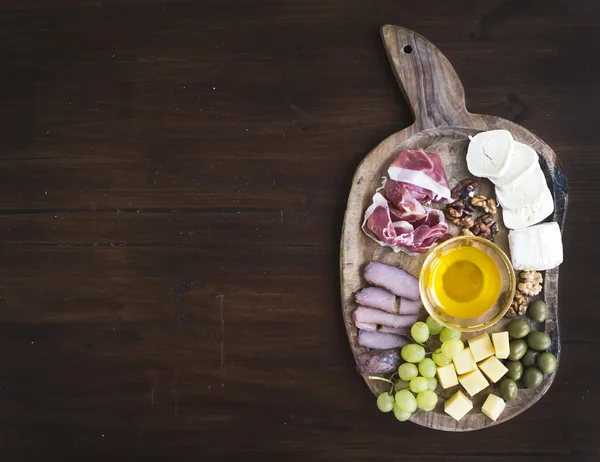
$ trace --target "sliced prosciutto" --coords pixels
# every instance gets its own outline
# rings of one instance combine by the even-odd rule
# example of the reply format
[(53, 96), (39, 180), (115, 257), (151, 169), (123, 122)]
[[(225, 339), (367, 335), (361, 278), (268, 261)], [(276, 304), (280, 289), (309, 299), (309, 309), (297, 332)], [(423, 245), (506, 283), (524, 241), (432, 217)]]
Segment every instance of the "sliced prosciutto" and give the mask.
[(402, 220), (392, 221), (392, 217), (389, 203), (380, 192), (373, 195), (373, 202), (366, 211), (362, 227), (363, 231), (382, 246), (388, 246), (396, 252), (403, 251), (410, 255), (425, 253), (438, 243), (451, 237), (448, 233), (448, 228), (442, 212), (438, 210), (429, 209), (426, 215), (412, 222)]
[(406, 338), (393, 334), (374, 332), (359, 331), (358, 336), (358, 344), (364, 347), (374, 349), (389, 349), (402, 347), (409, 343)]
[(445, 171), (442, 164), (439, 154), (433, 153), (428, 153), (421, 149), (416, 150), (408, 150), (400, 152), (388, 169), (388, 175), (391, 181), (406, 183), (410, 188), (414, 190), (413, 196), (421, 202), (429, 202), (432, 200), (438, 202), (451, 202), (451, 196)]
[(421, 149), (401, 151), (391, 164), (381, 186), (375, 192), (372, 203), (365, 212), (362, 228), (365, 233), (381, 245), (390, 247), (396, 252), (403, 251), (410, 255), (425, 253), (435, 245), (450, 237), (443, 213), (426, 207), (433, 201), (443, 203), (451, 202), (451, 196), (446, 175), (439, 155), (435, 153), (428, 153)]

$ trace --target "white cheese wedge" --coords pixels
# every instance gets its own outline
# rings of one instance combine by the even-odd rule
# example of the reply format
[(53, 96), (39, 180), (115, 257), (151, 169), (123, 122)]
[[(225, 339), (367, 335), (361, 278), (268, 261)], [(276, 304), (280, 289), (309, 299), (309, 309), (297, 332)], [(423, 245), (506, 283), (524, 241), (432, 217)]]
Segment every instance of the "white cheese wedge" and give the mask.
[(528, 172), (525, 176), (516, 183), (511, 183), (504, 186), (496, 188), (496, 196), (501, 206), (508, 209), (515, 209), (527, 206), (544, 192), (548, 188), (545, 177), (538, 164), (537, 167)]
[(535, 270), (540, 271), (554, 268), (561, 264), (563, 260), (563, 250), (560, 229), (556, 222), (537, 224), (529, 228), (510, 230), (508, 238), (512, 264), (516, 270)]
[(473, 407), (473, 403), (459, 390), (451, 397), (445, 402), (444, 408), (445, 412), (451, 416), (458, 421), (468, 413)]
[(492, 420), (496, 421), (504, 409), (506, 405), (505, 401), (501, 398), (495, 395), (490, 393), (484, 403), (482, 408), (482, 412)]
[(506, 227), (510, 229), (522, 229), (539, 223), (552, 214), (554, 210), (554, 202), (550, 190), (545, 188), (541, 195), (525, 206), (517, 209), (511, 209), (503, 208), (502, 211), (503, 220)]
[(469, 144), (466, 158), (468, 170), (475, 176), (491, 178), (502, 177), (508, 170), (515, 142), (509, 131), (505, 130), (492, 130), (479, 133), (472, 138)]
[(516, 184), (523, 180), (529, 172), (540, 166), (537, 153), (530, 147), (524, 144), (515, 141), (513, 152), (511, 156), (507, 171), (501, 176), (490, 180), (498, 187), (502, 187), (511, 184)]

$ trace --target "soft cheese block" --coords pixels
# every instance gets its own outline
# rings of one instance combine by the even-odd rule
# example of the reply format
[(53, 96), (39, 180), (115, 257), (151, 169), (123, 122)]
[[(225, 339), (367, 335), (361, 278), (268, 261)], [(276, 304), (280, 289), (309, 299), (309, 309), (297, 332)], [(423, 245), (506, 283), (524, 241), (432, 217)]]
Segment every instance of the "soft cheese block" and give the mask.
[(463, 349), (460, 353), (453, 357), (453, 361), (455, 369), (457, 374), (464, 374), (473, 370), (477, 368), (477, 365), (474, 359), (469, 346), (468, 348)]
[(523, 207), (515, 209), (502, 208), (502, 212), (503, 220), (506, 227), (510, 229), (522, 229), (539, 223), (553, 213), (554, 209), (554, 202), (550, 190), (546, 187), (543, 192), (529, 203)]
[(509, 131), (505, 130), (492, 130), (479, 133), (472, 137), (468, 147), (466, 159), (468, 170), (475, 176), (492, 178), (504, 175), (508, 170), (515, 143), (513, 138)]
[(488, 357), (493, 355), (495, 351), (491, 341), (488, 334), (485, 332), (477, 336), (467, 340), (474, 359), (477, 363)]
[(451, 397), (445, 402), (444, 408), (445, 412), (451, 416), (458, 421), (468, 413), (473, 407), (473, 403), (459, 390)]
[(515, 209), (527, 206), (538, 197), (541, 196), (544, 191), (548, 189), (547, 183), (544, 175), (539, 165), (531, 170), (521, 179), (517, 182), (511, 183), (501, 187), (496, 187), (496, 197), (503, 208), (511, 209)]
[(496, 358), (501, 359), (507, 359), (510, 352), (509, 335), (507, 331), (502, 332), (492, 333), (492, 341), (495, 352)]
[(482, 412), (487, 416), (495, 422), (504, 409), (506, 405), (505, 401), (501, 398), (491, 393), (490, 393), (484, 403), (482, 408)]
[(488, 379), (495, 383), (506, 374), (508, 370), (506, 366), (494, 356), (492, 356), (479, 363), (479, 367), (482, 372), (486, 375)]
[(516, 270), (534, 270), (539, 271), (551, 269), (560, 265), (563, 260), (563, 250), (560, 229), (557, 222), (537, 224), (528, 228), (511, 230), (508, 237), (512, 264)]
[(523, 180), (529, 172), (539, 167), (539, 163), (538, 156), (535, 150), (528, 146), (519, 142), (515, 142), (513, 152), (507, 170), (502, 176), (494, 178), (490, 178), (493, 183), (498, 187), (502, 187), (511, 184), (515, 184)]
[(470, 396), (474, 396), (481, 391), (486, 388), (489, 384), (482, 372), (478, 368), (472, 371), (462, 375), (458, 377), (459, 382), (465, 389)]
[(437, 374), (438, 380), (442, 388), (446, 389), (459, 384), (458, 379), (456, 374), (454, 364), (448, 364), (448, 365), (437, 368)]

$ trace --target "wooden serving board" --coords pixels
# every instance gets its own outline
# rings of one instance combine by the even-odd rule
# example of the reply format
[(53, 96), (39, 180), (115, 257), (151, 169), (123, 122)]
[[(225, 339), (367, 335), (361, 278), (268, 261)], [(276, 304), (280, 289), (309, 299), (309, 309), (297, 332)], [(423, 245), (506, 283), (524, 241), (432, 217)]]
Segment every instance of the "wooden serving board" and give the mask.
[[(532, 147), (538, 154), (555, 202), (555, 211), (548, 221), (557, 221), (562, 230), (567, 206), (567, 182), (559, 161), (553, 150), (537, 136), (511, 121), (492, 116), (473, 114), (466, 110), (463, 86), (450, 63), (435, 46), (419, 34), (401, 27), (386, 25), (381, 30), (383, 41), (398, 82), (411, 107), (415, 121), (413, 125), (386, 138), (367, 155), (356, 171), (349, 196), (342, 230), (340, 263), (342, 308), (345, 325), (354, 356), (367, 351), (357, 344), (357, 330), (352, 321), (352, 313), (355, 308), (354, 293), (367, 285), (362, 276), (363, 269), (368, 262), (374, 260), (402, 267), (417, 277), (426, 255), (412, 257), (380, 246), (364, 234), (361, 229), (364, 213), (396, 153), (401, 150), (421, 148), (441, 155), (451, 188), (460, 180), (469, 176), (465, 159), (469, 136), (485, 130), (508, 129), (516, 140)], [(517, 399), (509, 403), (496, 423), (481, 413), (481, 405), (494, 386), (481, 392), (474, 398), (474, 409), (458, 422), (443, 412), (443, 403), (457, 388), (445, 392), (438, 388), (440, 399), (435, 410), (431, 412), (416, 411), (411, 418), (412, 422), (435, 429), (450, 431), (468, 431), (488, 427), (511, 419), (538, 401), (549, 388), (554, 378), (554, 374), (544, 379), (541, 386), (534, 390), (520, 389)], [(534, 327), (538, 330), (545, 330), (553, 341), (549, 351), (560, 357), (560, 341), (558, 321), (558, 268), (545, 272), (544, 290), (540, 297), (549, 305), (549, 316), (545, 323)], [(500, 209), (496, 217), (500, 228), (496, 241), (508, 254), (507, 229), (502, 225)], [(385, 383), (363, 377), (370, 389), (376, 395), (389, 388)], [(488, 180), (480, 179), (480, 192), (493, 198), (493, 187)], [(489, 331), (503, 331), (508, 321), (505, 317)], [(451, 224), (451, 233), (458, 236), (458, 229)], [(470, 336), (463, 334), (463, 340)]]

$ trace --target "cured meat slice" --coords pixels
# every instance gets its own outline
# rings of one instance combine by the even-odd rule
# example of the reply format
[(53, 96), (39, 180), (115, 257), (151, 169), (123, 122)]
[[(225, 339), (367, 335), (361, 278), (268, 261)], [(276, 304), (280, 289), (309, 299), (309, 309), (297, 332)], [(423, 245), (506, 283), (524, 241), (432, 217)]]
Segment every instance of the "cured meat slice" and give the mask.
[(359, 331), (358, 340), (359, 345), (367, 348), (376, 349), (382, 349), (399, 348), (404, 346), (410, 342), (405, 338), (397, 335), (377, 332), (373, 332)]
[(383, 325), (395, 328), (411, 326), (413, 324), (417, 321), (418, 317), (417, 315), (395, 315), (381, 311), (376, 309), (359, 306), (353, 313), (353, 318), (355, 323), (362, 323), (379, 325)]
[(398, 308), (396, 302), (396, 296), (384, 289), (376, 287), (368, 287), (363, 289), (355, 295), (355, 300), (357, 304), (376, 308), (392, 313), (398, 314)]
[(365, 279), (370, 283), (384, 288), (396, 295), (413, 300), (419, 299), (419, 291), (418, 280), (412, 275), (400, 268), (375, 261), (373, 261), (366, 266), (364, 272)]
[(363, 231), (382, 246), (388, 246), (396, 252), (403, 251), (410, 255), (425, 253), (434, 245), (451, 237), (448, 233), (448, 227), (441, 211), (432, 209), (428, 210), (427, 214), (412, 223), (405, 220), (392, 221), (389, 203), (379, 192), (373, 196), (373, 202), (366, 211), (362, 227)]
[[(402, 182), (419, 188), (413, 196), (422, 195), (422, 189), (428, 190), (431, 194), (431, 200), (438, 202), (451, 202), (451, 196), (445, 171), (438, 153), (428, 153), (421, 149), (415, 150), (406, 150), (399, 153), (388, 169), (388, 175), (391, 181)], [(420, 202), (424, 202), (423, 197)]]

